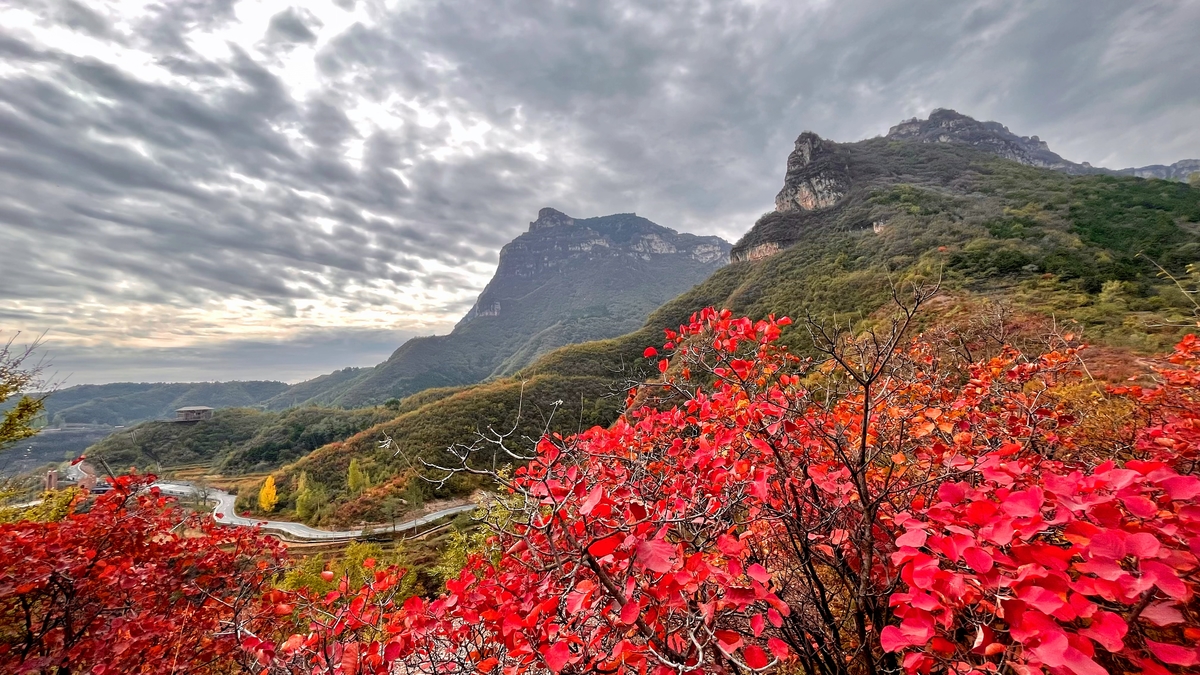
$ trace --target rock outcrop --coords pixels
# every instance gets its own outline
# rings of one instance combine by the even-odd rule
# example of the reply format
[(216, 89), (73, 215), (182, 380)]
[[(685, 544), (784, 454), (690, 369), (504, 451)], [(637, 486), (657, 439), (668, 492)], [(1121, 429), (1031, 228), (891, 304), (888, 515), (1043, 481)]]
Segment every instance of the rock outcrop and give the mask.
[(891, 127), (887, 135), (889, 139), (906, 140), (930, 143), (954, 143), (967, 145), (1024, 164), (1063, 171), (1074, 174), (1097, 173), (1100, 171), (1086, 164), (1077, 164), (1064, 159), (1050, 150), (1047, 144), (1036, 136), (1027, 137), (1014, 134), (1005, 125), (990, 121), (981, 121), (948, 109), (935, 109), (926, 120), (913, 118)]
[(1154, 178), (1166, 180), (1187, 181), (1192, 174), (1200, 171), (1200, 159), (1188, 159), (1176, 162), (1170, 165), (1153, 165), (1142, 167), (1121, 169), (1114, 172), (1119, 175), (1127, 175), (1145, 178)]
[(798, 210), (809, 211), (831, 207), (844, 197), (850, 186), (849, 173), (839, 156), (834, 150), (835, 144), (825, 141), (814, 133), (806, 131), (797, 138), (793, 152), (789, 155), (783, 188), (775, 198), (776, 211), (783, 213)]
[(566, 226), (570, 226), (576, 223), (574, 219), (561, 212), (549, 207), (539, 209), (538, 218), (534, 221), (530, 222), (529, 227), (530, 232), (553, 227)]
[(1023, 164), (1056, 170), (1075, 175), (1098, 174), (1123, 175), (1170, 180), (1186, 181), (1191, 173), (1200, 170), (1200, 160), (1193, 159), (1183, 160), (1169, 166), (1159, 165), (1115, 170), (1069, 161), (1049, 149), (1048, 144), (1037, 136), (1018, 136), (1002, 124), (992, 121), (981, 121), (948, 109), (935, 109), (925, 121), (914, 117), (890, 128), (887, 135), (888, 139), (907, 140), (929, 143), (953, 143), (967, 145)]

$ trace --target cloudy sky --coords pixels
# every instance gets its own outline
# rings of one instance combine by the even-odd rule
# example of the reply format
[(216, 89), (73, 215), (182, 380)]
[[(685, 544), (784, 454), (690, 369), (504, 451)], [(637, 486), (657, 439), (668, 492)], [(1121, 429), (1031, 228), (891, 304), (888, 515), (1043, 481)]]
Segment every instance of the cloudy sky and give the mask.
[(839, 141), (884, 134), (892, 123), (942, 107), (1005, 123), (1016, 133), (1039, 135), (1066, 158), (1115, 168), (1200, 157), (1200, 2), (967, 2), (614, 0), (571, 2), (532, 0), (147, 0), (0, 0), (0, 332), (46, 335), (55, 369), (74, 383), (126, 380), (300, 379), (343, 366), (376, 364), (409, 335), (447, 332), (493, 273), (499, 247), (524, 230), (542, 205), (580, 216), (634, 211), (668, 227), (737, 239), (772, 202), (792, 140), (805, 128)]

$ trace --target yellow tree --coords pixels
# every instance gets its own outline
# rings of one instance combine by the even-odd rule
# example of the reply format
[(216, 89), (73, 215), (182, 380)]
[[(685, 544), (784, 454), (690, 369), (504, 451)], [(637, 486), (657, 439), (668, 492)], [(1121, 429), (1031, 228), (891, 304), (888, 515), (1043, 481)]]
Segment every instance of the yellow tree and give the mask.
[(259, 491), (258, 500), (259, 507), (262, 512), (271, 512), (276, 506), (278, 499), (275, 483), (273, 476), (268, 476)]

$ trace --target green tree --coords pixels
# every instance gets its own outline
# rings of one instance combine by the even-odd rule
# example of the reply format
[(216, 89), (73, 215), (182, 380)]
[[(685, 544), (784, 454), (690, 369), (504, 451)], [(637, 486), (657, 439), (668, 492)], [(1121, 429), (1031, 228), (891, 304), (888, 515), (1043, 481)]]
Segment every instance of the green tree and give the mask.
[(258, 504), (261, 511), (267, 513), (271, 512), (275, 507), (278, 501), (278, 497), (273, 476), (268, 476), (263, 485), (260, 489), (258, 497)]
[(352, 495), (358, 495), (370, 487), (370, 479), (368, 473), (361, 466), (358, 459), (355, 458), (351, 460), (348, 471), (348, 484), (349, 490)]
[(1200, 171), (1197, 171), (1190, 174), (1188, 178), (1188, 184), (1193, 187), (1197, 187), (1200, 188)]
[(0, 346), (0, 408), (10, 398), (20, 395), (20, 399), (15, 404), (4, 411), (0, 417), (0, 450), (15, 442), (34, 435), (37, 431), (33, 426), (34, 419), (44, 410), (43, 398), (33, 398), (24, 393), (42, 385), (40, 378), (41, 364), (31, 364), (30, 359), (38, 345), (37, 341), (24, 348), (15, 348), (14, 341), (19, 333)]
[(303, 489), (298, 491), (296, 499), (296, 511), (297, 517), (306, 522), (312, 522), (319, 514), (321, 509), (327, 501), (327, 494), (323, 485), (305, 477)]

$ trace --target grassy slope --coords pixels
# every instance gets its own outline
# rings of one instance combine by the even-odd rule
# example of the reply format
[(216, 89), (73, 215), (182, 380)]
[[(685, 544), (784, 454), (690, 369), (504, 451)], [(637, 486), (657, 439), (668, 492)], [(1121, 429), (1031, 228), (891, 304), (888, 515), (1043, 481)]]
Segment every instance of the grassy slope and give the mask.
[[(865, 325), (888, 297), (889, 284), (915, 278), (940, 279), (952, 297), (1006, 299), (1022, 307), (1080, 323), (1091, 341), (1140, 350), (1162, 350), (1182, 332), (1165, 324), (1188, 318), (1191, 305), (1173, 285), (1155, 277), (1155, 269), (1136, 253), (1142, 251), (1178, 273), (1200, 253), (1200, 190), (1180, 183), (1100, 176), (1074, 177), (1012, 163), (966, 148), (875, 139), (839, 147), (855, 181), (848, 197), (835, 208), (815, 213), (767, 214), (742, 243), (780, 242), (791, 247), (765, 260), (732, 264), (654, 312), (642, 328), (622, 337), (559, 348), (509, 378), (455, 390), (451, 395), (423, 402), (401, 416), (335, 445), (320, 449), (277, 475), (286, 492), (300, 469), (327, 485), (335, 501), (350, 503), (340, 512), (379, 518), (376, 492), (352, 500), (346, 493), (345, 468), (355, 456), (381, 481), (411, 472), (406, 457), (441, 458), (450, 444), (469, 440), (478, 428), (511, 426), (525, 379), (523, 432), (535, 436), (552, 401), (564, 400), (559, 431), (570, 432), (579, 426), (581, 395), (583, 424), (610, 424), (619, 412), (620, 397), (607, 397), (616, 382), (644, 375), (643, 347), (662, 342), (661, 329), (682, 323), (692, 311), (708, 305), (729, 307), (738, 314), (807, 316)], [(376, 445), (385, 433), (399, 443), (400, 455)], [(804, 332), (794, 329), (784, 339), (803, 351)], [(449, 485), (445, 493), (461, 492), (473, 487), (467, 482)]]
[(193, 464), (205, 464), (226, 474), (244, 474), (276, 467), (283, 463), (295, 460), (322, 446), (341, 440), (392, 416), (391, 412), (378, 407), (351, 411), (308, 407), (279, 412), (267, 412), (241, 408), (216, 411), (212, 419), (194, 424), (179, 424), (168, 422), (147, 422), (116, 432), (87, 449), (87, 456), (104, 459), (114, 470), (135, 466), (147, 470)]

